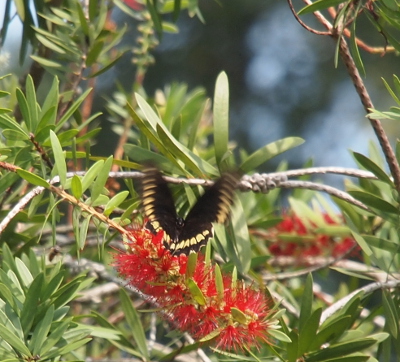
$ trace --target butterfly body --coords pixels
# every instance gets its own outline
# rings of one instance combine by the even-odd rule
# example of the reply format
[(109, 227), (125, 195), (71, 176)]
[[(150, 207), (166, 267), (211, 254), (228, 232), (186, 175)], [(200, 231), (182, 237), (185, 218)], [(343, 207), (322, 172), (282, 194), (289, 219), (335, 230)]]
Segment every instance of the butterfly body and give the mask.
[(174, 255), (186, 254), (187, 255), (191, 252), (198, 252), (200, 248), (208, 242), (209, 238), (213, 236), (213, 222), (223, 223), (229, 218), (230, 207), (233, 202), (234, 192), (238, 179), (237, 175), (233, 173), (225, 173), (202, 195), (184, 219), (177, 214), (173, 198), (167, 183), (158, 169), (153, 166), (149, 166), (144, 171), (144, 177), (142, 181), (142, 202), (145, 216), (148, 220), (148, 227), (155, 232), (164, 231), (164, 246)]

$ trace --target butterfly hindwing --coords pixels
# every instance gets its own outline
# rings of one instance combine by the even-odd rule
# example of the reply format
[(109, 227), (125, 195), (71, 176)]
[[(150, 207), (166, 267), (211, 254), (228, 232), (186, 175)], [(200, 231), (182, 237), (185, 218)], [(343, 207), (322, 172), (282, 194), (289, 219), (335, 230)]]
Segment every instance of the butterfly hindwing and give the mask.
[(184, 254), (188, 255), (191, 252), (198, 252), (201, 247), (205, 245), (213, 234), (212, 222), (224, 223), (228, 218), (231, 204), (233, 203), (234, 191), (238, 181), (238, 175), (231, 173), (225, 173), (198, 200), (188, 214), (185, 220), (181, 219), (177, 214), (172, 195), (167, 183), (163, 178), (161, 173), (154, 167), (149, 167), (144, 170), (145, 175), (142, 182), (142, 202), (145, 216), (146, 216), (152, 229), (156, 232), (164, 230), (164, 245), (172, 253), (176, 255)]

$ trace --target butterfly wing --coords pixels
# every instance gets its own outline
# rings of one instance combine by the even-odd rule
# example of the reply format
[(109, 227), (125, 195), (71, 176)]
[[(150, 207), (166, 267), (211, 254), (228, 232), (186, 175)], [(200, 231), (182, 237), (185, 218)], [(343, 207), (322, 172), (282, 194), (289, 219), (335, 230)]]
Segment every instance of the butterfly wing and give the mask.
[(156, 232), (164, 229), (164, 244), (168, 249), (171, 242), (178, 240), (178, 235), (179, 233), (176, 227), (178, 218), (175, 207), (172, 195), (167, 183), (163, 178), (159, 170), (153, 166), (148, 166), (143, 170), (144, 176), (142, 180), (141, 195), (143, 208), (145, 217), (148, 219), (148, 226)]
[(177, 254), (188, 254), (191, 252), (198, 252), (200, 248), (208, 242), (209, 238), (213, 236), (213, 231), (212, 222), (225, 223), (229, 216), (231, 206), (233, 202), (234, 195), (234, 191), (237, 185), (239, 175), (235, 173), (225, 173), (216, 181), (214, 185), (207, 190), (198, 200), (185, 219), (184, 226), (180, 232), (178, 242), (171, 244), (170, 249)]

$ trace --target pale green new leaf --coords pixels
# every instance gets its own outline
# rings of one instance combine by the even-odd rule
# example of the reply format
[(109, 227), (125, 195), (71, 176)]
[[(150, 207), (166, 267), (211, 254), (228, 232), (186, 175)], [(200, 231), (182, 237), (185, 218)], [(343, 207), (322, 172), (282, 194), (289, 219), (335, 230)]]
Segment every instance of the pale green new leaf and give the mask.
[(240, 167), (240, 168), (244, 173), (248, 173), (267, 161), (276, 156), (290, 149), (298, 146), (305, 142), (304, 140), (298, 137), (288, 137), (271, 143), (264, 146), (254, 152), (244, 160)]
[(95, 202), (102, 192), (109, 177), (109, 173), (111, 169), (113, 161), (113, 157), (111, 155), (104, 163), (104, 164), (101, 169), (96, 178), (92, 188), (91, 189), (91, 197), (92, 203)]
[(109, 200), (105, 207), (104, 214), (108, 216), (111, 212), (123, 202), (129, 194), (129, 191), (123, 191), (117, 194)]
[(66, 177), (67, 169), (63, 150), (57, 136), (54, 131), (50, 130), (50, 139), (52, 147), (54, 157), (55, 165), (57, 169), (58, 175), (60, 178), (60, 182), (63, 187), (65, 187), (66, 183)]
[(222, 166), (222, 161), (225, 155), (228, 151), (229, 131), (229, 85), (228, 78), (225, 72), (221, 72), (218, 76), (215, 87), (213, 111), (214, 133), (214, 141), (215, 155), (218, 166), (223, 170), (226, 168)]
[(336, 6), (344, 2), (349, 1), (347, 0), (317, 0), (311, 4), (306, 6), (298, 12), (298, 15), (302, 15), (313, 12), (320, 11), (326, 9), (330, 7)]
[(83, 177), (81, 181), (82, 185), (82, 192), (85, 192), (92, 184), (94, 180), (98, 175), (104, 164), (104, 160), (100, 160), (93, 164)]

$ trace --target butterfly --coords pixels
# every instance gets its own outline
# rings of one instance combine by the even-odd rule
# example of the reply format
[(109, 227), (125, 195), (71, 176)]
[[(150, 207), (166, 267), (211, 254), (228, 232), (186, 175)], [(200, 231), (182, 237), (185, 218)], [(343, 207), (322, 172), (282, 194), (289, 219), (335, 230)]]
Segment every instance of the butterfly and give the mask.
[(164, 230), (164, 234), (163, 241), (164, 245), (172, 254), (177, 255), (183, 254), (187, 255), (192, 252), (198, 252), (202, 246), (204, 246), (213, 235), (213, 222), (224, 223), (228, 219), (234, 196), (234, 191), (237, 185), (239, 177), (237, 173), (231, 172), (225, 173), (200, 197), (184, 219), (177, 214), (172, 194), (160, 171), (155, 166), (148, 166), (143, 170), (144, 176), (142, 180), (141, 195), (144, 214), (148, 221), (146, 226), (154, 233)]

